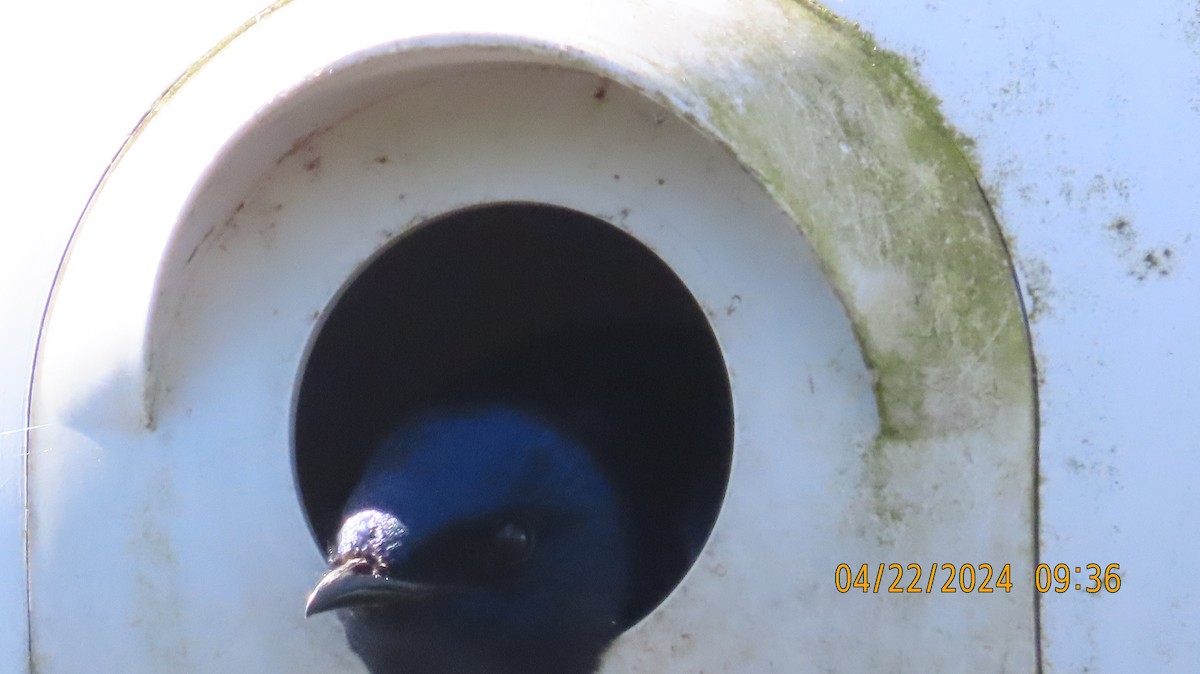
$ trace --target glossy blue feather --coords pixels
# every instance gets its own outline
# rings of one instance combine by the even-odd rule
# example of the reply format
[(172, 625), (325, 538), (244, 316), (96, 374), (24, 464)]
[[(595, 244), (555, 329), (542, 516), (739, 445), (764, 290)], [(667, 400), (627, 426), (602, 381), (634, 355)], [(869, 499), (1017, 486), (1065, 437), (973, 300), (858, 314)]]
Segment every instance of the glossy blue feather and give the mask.
[(630, 556), (628, 528), (615, 490), (585, 447), (541, 418), (511, 407), (481, 406), (434, 411), (412, 419), (376, 449), (347, 503), (333, 561), (356, 555), (374, 558), (376, 573), (445, 588), (433, 596), (398, 605), (358, 607), (341, 611), (350, 643), (374, 672), (471, 673), (507, 672), (576, 674), (593, 671), (603, 650), (617, 634), (629, 597)]

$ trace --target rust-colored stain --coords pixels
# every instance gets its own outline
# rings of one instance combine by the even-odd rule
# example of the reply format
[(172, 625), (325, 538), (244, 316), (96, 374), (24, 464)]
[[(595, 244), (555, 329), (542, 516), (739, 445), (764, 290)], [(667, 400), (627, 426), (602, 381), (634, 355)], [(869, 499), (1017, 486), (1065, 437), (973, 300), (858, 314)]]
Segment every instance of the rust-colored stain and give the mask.
[(217, 229), (215, 227), (211, 228), (202, 236), (200, 240), (191, 251), (185, 261), (185, 266), (191, 263), (196, 256), (203, 245), (214, 233)]
[(332, 124), (324, 127), (314, 130), (298, 139), (289, 150), (279, 157), (276, 162), (277, 165), (281, 164), (290, 157), (302, 151), (308, 152), (313, 150), (314, 141), (316, 137), (332, 129)]

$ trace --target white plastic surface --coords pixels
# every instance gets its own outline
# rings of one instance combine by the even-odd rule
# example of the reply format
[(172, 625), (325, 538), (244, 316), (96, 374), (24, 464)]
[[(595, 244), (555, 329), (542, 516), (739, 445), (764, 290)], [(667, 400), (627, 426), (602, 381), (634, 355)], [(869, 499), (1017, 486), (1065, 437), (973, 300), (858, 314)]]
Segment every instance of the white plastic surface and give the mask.
[(1119, 563), (1124, 583), (1118, 594), (1048, 593), (1042, 600), (1042, 651), (1045, 672), (1171, 672), (1192, 670), (1200, 659), (1200, 576), (1192, 571), (1200, 562), (1200, 492), (1195, 485), (1200, 456), (1200, 113), (1200, 4), (1193, 0), (1103, 3), (1011, 1), (895, 3), (884, 0), (844, 0), (829, 7), (875, 34), (881, 45), (917, 59), (922, 77), (943, 101), (943, 110), (959, 129), (977, 141), (984, 182), (1011, 241), (1027, 299), (1035, 314), (1032, 326), (1041, 382), (1040, 504), (1041, 560), (1048, 564)]
[[(1032, 594), (973, 595), (946, 606), (938, 596), (850, 598), (836, 591), (832, 572), (839, 563), (1002, 559), (1020, 577), (1032, 559), (1029, 495), (1032, 396), (1023, 327), (1000, 242), (959, 155), (915, 107), (904, 83), (872, 76), (860, 44), (797, 6), (766, 1), (696, 10), (668, 4), (637, 7), (637, 17), (533, 2), (521, 19), (481, 3), (405, 16), (394, 7), (291, 4), (223, 49), (166, 99), (107, 181), (72, 246), (39, 351), (32, 420), (47, 425), (30, 466), (33, 655), (39, 671), (73, 671), (97, 663), (126, 672), (163, 668), (325, 670), (350, 663), (331, 621), (284, 618), (316, 576), (321, 560), (307, 539), (289, 472), (290, 401), (316, 321), (345, 281), (390, 238), (442, 212), (494, 201), (535, 201), (577, 208), (631, 231), (669, 263), (708, 311), (730, 370), (737, 417), (734, 468), (723, 512), (701, 560), (666, 603), (614, 646), (609, 668), (662, 671), (908, 667), (945, 672), (962, 662), (1022, 667), (1034, 662)], [(641, 40), (666, 23), (692, 27), (668, 40)], [(736, 37), (719, 53), (702, 50), (709, 33)], [(869, 646), (845, 648), (865, 631), (877, 635)], [(87, 516), (98, 503), (113, 516), (101, 522)], [(757, 115), (758, 125), (728, 115), (730, 108)], [(881, 366), (868, 375), (859, 348)], [(833, 98), (811, 87), (837, 82)], [(824, 259), (817, 264), (801, 231)]]
[[(34, 631), (41, 671), (77, 671), (98, 660), (119, 671), (160, 671), (163, 665), (200, 670), (328, 671), (352, 668), (331, 616), (304, 623), (297, 603), (322, 567), (297, 508), (288, 453), (291, 393), (311, 329), (341, 285), (384, 242), (427, 217), (466, 204), (519, 200), (568, 205), (613, 221), (656, 249), (709, 308), (735, 374), (740, 446), (723, 521), (744, 522), (763, 510), (818, 513), (829, 506), (829, 481), (844, 482), (843, 498), (852, 498), (855, 455), (844, 448), (869, 441), (875, 426), (869, 382), (845, 317), (790, 222), (725, 152), (632, 93), (593, 75), (498, 64), (433, 75), (424, 71), (390, 84), (403, 95), (370, 108), (295, 147), (263, 181), (203, 190), (164, 266), (170, 273), (156, 312), (166, 325), (154, 339), (154, 432), (147, 432), (118, 389), (138, 373), (118, 368), (114, 386), (78, 389), (77, 365), (57, 365), (83, 326), (55, 321), (38, 394), (48, 410), (63, 410), (71, 430), (55, 425), (46, 436), (62, 450), (35, 462)], [(806, 540), (836, 536), (838, 521), (814, 516), (806, 527), (764, 525), (762, 533), (716, 530), (737, 546), (714, 546), (688, 586), (616, 652), (620, 662), (685, 672), (730, 657), (745, 641), (716, 637), (729, 628), (728, 614), (707, 625), (695, 603), (764, 611), (771, 598), (750, 599), (761, 591), (815, 592), (796, 568), (832, 569), (844, 553)], [(739, 658), (743, 666), (808, 657), (815, 644), (792, 639), (797, 626), (822, 617), (754, 620), (760, 655)], [(661, 661), (669, 636), (657, 625), (682, 622), (698, 642), (689, 654)], [(77, 302), (91, 302), (87, 288), (74, 288), (54, 308), (69, 320), (96, 321)], [(68, 594), (37, 579), (71, 575), (75, 559), (87, 553), (96, 565), (74, 573)], [(782, 470), (771, 456), (794, 444), (804, 471)], [(113, 516), (106, 526), (71, 514), (102, 502)], [(594, 91), (606, 85), (605, 114), (596, 117)], [(236, 152), (250, 158), (265, 147), (262, 140)], [(788, 553), (762, 556), (766, 542)], [(94, 214), (97, 231), (106, 223), (105, 210)], [(838, 598), (827, 585), (816, 592)], [(779, 408), (803, 400), (801, 409)], [(846, 660), (831, 650), (829, 662)], [(375, 156), (396, 158), (381, 166)]]
[[(1200, 134), (1197, 7), (1191, 0), (1162, 1), (1146, 6), (1040, 2), (898, 3), (882, 0), (831, 2), (833, 11), (863, 23), (884, 45), (920, 59), (919, 73), (941, 99), (951, 121), (977, 140), (982, 172), (1020, 264), (1029, 302), (1041, 309), (1033, 327), (1042, 378), (1041, 516), (1043, 561), (1120, 561), (1127, 582), (1118, 596), (1048, 595), (1042, 602), (1042, 647), (1047, 671), (1177, 671), (1200, 658), (1195, 627), (1195, 498), (1190, 482), (1197, 448), (1194, 410), (1200, 359), (1200, 322), (1194, 309), (1199, 286), (1194, 258), (1200, 206), (1192, 196), (1200, 185)], [(0, 190), (4, 222), (0, 227), (0, 363), (6, 384), (0, 388), (0, 431), (21, 429), (33, 340), (48, 286), (68, 233), (99, 175), (134, 122), (180, 70), (260, 6), (243, 0), (155, 14), (158, 3), (20, 4), (0, 48), (16, 76), (15, 89), (29, 105), (7, 106), (0, 115), (14, 134), (0, 175), (11, 189)], [(4, 598), (23, 595), (18, 518), (8, 508), (19, 501), (21, 433), (0, 436), (0, 592)], [(0, 619), (0, 669), (18, 671), (25, 666), (25, 648), (20, 606), (5, 601)], [(1166, 276), (1146, 273), (1146, 252), (1172, 250)], [(1111, 226), (1123, 216), (1133, 225), (1132, 237)]]
[(24, 464), (28, 391), (37, 337), (52, 282), (72, 229), (98, 181), (127, 135), (158, 95), (195, 59), (262, 7), (256, 0), (214, 0), (185, 13), (162, 3), (141, 0), (123, 1), (113, 4), (10, 3), (0, 24), (0, 59), (11, 65), (6, 76), (9, 86), (0, 115), (7, 138), (6, 160), (0, 163), (0, 672), (25, 673), (29, 660), (24, 552)]

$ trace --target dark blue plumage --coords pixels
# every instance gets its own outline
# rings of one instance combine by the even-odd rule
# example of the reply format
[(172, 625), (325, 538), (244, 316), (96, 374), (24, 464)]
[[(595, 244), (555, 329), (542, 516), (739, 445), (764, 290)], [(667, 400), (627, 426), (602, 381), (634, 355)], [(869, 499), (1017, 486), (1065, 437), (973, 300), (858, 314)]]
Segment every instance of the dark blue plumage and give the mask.
[(507, 405), (446, 407), (414, 417), (375, 450), (347, 502), (327, 574), (309, 599), (309, 614), (338, 608), (351, 645), (373, 672), (567, 674), (593, 672), (600, 656), (622, 627), (629, 603), (632, 561), (630, 533), (618, 493), (592, 455), (577, 440), (536, 414)]

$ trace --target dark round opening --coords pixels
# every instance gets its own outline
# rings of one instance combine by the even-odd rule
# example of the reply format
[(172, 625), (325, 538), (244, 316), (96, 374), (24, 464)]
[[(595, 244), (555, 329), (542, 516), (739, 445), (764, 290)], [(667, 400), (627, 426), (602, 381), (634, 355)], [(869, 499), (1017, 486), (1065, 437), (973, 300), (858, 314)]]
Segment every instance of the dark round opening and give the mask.
[(563, 208), (530, 204), (499, 204), (451, 213), (405, 236), (368, 265), (337, 302), (311, 348), (296, 406), (295, 463), (301, 498), (317, 541), (326, 550), (338, 527), (344, 502), (362, 472), (368, 454), (404, 417), (448, 401), (489, 399), (525, 407), (566, 429), (594, 454), (622, 497), (635, 547), (633, 599), (623, 627), (631, 626), (658, 605), (678, 583), (695, 560), (716, 519), (729, 477), (733, 422), (729, 384), (720, 350), (702, 309), (676, 275), (653, 252), (623, 231), (594, 217)]

